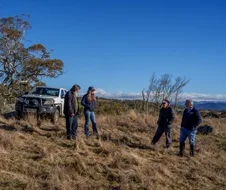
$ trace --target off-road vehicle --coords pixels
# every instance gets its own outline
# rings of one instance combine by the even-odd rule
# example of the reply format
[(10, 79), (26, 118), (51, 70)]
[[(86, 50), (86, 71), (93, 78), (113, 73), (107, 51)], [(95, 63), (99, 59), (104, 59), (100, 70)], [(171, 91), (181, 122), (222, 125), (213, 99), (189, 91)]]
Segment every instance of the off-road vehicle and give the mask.
[(29, 114), (35, 114), (39, 118), (43, 116), (48, 116), (50, 117), (52, 122), (55, 123), (58, 121), (60, 116), (63, 116), (64, 100), (65, 95), (67, 91), (66, 89), (62, 88), (55, 88), (43, 86), (38, 86), (40, 87), (35, 87), (31, 92), (25, 93), (25, 95), (18, 97), (15, 105), (16, 115), (20, 118), (25, 116)]

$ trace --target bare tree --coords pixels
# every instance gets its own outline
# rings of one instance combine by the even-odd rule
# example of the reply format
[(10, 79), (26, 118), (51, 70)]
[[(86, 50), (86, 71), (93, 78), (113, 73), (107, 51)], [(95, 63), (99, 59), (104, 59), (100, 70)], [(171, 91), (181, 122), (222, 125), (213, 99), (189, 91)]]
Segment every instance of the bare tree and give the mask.
[(156, 107), (154, 107), (154, 110), (159, 109), (161, 103), (163, 99), (166, 99), (173, 100), (176, 108), (178, 105), (179, 98), (183, 88), (188, 84), (189, 80), (184, 77), (176, 77), (174, 80), (171, 74), (165, 74), (163, 75), (159, 78), (156, 77), (155, 73), (153, 73), (151, 78), (150, 83), (148, 90), (144, 90), (142, 91), (143, 103), (143, 107), (144, 111), (149, 111), (149, 102), (151, 101), (155, 103)]
[(168, 98), (170, 98), (170, 97), (172, 93), (172, 76), (169, 74), (165, 74), (158, 80), (160, 80), (160, 84), (159, 88), (160, 88), (162, 93), (161, 100)]
[(183, 78), (181, 77), (177, 77), (176, 79), (175, 77), (175, 82), (173, 86), (174, 100), (174, 108), (177, 109), (178, 107), (178, 103), (181, 98), (180, 97), (181, 94), (184, 87), (189, 83), (189, 79), (188, 79), (184, 77)]
[(167, 98), (169, 99), (173, 92), (172, 91), (172, 76), (169, 74), (165, 74), (160, 77), (162, 78), (156, 79), (155, 85), (153, 89), (154, 91), (152, 92), (153, 96), (153, 99), (156, 104), (157, 108), (159, 108), (162, 101), (162, 100)]
[(145, 111), (149, 111), (149, 103), (152, 99), (153, 97), (151, 96), (153, 92), (155, 92), (156, 87), (157, 85), (156, 83), (158, 82), (156, 77), (155, 73), (153, 73), (151, 79), (150, 78), (150, 83), (148, 88), (146, 91), (145, 88), (142, 92), (143, 104), (143, 110)]

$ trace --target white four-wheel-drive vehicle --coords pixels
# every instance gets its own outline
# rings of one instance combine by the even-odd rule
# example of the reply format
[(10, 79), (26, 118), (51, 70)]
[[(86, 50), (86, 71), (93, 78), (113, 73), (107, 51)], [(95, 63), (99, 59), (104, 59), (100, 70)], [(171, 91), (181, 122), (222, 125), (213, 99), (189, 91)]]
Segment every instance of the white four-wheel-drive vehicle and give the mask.
[(62, 88), (55, 88), (43, 86), (40, 86), (36, 87), (30, 92), (22, 96), (17, 98), (16, 104), (15, 106), (16, 112), (18, 117), (23, 117), (30, 113), (36, 114), (39, 117), (44, 116), (48, 116), (50, 117), (52, 122), (55, 123), (59, 120), (59, 117), (63, 115), (64, 102), (64, 98), (67, 91), (66, 89)]

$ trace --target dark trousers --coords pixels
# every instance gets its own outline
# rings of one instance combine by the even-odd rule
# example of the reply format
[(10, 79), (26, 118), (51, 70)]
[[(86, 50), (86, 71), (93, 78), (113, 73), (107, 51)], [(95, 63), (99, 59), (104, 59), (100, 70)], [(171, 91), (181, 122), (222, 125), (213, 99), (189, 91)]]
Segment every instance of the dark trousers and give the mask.
[(76, 115), (72, 116), (65, 116), (66, 118), (66, 130), (67, 138), (70, 138), (75, 139), (77, 134), (78, 122), (78, 116)]
[(153, 138), (152, 143), (152, 144), (156, 144), (159, 140), (163, 133), (165, 133), (166, 139), (166, 147), (170, 147), (170, 146), (172, 142), (172, 131), (171, 127), (167, 126), (166, 127), (160, 126), (158, 126), (157, 130)]

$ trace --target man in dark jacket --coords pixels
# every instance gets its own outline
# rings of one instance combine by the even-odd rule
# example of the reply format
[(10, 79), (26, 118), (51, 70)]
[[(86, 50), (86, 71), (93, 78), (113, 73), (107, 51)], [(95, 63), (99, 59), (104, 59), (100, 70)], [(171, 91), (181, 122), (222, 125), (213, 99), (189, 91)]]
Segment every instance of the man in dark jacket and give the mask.
[(180, 148), (179, 155), (182, 156), (184, 155), (185, 143), (185, 141), (187, 137), (189, 138), (190, 148), (190, 155), (193, 156), (194, 156), (195, 137), (196, 135), (197, 129), (202, 120), (199, 110), (198, 110), (194, 107), (193, 106), (193, 101), (191, 100), (186, 100), (185, 104), (186, 108), (183, 113), (182, 122), (181, 122), (180, 141)]
[(67, 139), (72, 140), (76, 140), (77, 130), (78, 126), (78, 122), (79, 106), (78, 95), (80, 88), (80, 86), (78, 85), (73, 85), (71, 89), (67, 92), (65, 96), (64, 111), (65, 116), (66, 120), (66, 127)]
[(154, 136), (152, 141), (152, 145), (155, 145), (159, 140), (163, 133), (165, 132), (166, 140), (166, 148), (170, 148), (172, 141), (172, 128), (171, 124), (173, 123), (174, 119), (174, 112), (172, 108), (170, 106), (170, 102), (168, 100), (164, 100), (162, 103), (162, 108), (160, 110), (159, 117), (157, 123), (158, 123), (158, 127), (156, 132)]

